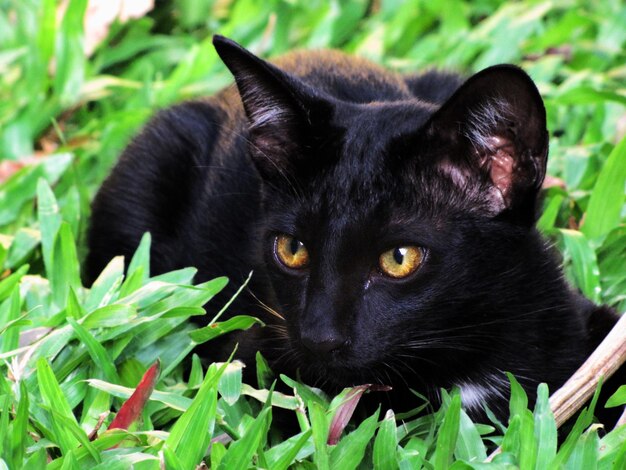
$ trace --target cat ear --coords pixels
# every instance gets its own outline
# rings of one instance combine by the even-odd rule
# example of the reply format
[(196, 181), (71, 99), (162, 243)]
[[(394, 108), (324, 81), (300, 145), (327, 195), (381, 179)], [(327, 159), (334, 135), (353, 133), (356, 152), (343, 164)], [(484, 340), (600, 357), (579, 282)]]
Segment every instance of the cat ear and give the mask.
[(527, 222), (533, 223), (537, 195), (545, 176), (548, 148), (548, 137), (544, 104), (538, 90), (528, 75), (516, 66), (500, 65), (483, 70), (467, 80), (430, 120), (426, 131), (430, 138), (434, 138), (447, 150), (443, 161), (439, 162), (440, 168), (458, 184), (470, 188), (480, 187), (492, 215), (508, 212)]
[(216, 35), (212, 40), (217, 53), (233, 75), (250, 125), (249, 130), (250, 152), (255, 163), (264, 178), (282, 177), (293, 172), (294, 168), (304, 157), (304, 149), (313, 132), (311, 119), (313, 114), (312, 109), (320, 104), (316, 100), (313, 92), (301, 81), (251, 53), (232, 40)]

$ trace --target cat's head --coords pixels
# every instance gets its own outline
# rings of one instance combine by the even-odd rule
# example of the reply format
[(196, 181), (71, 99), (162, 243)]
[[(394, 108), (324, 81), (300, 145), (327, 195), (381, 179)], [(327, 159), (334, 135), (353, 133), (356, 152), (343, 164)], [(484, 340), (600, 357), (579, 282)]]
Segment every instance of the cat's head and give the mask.
[(264, 182), (264, 208), (266, 216), (262, 238), (264, 262), (271, 281), (275, 304), (288, 325), (284, 359), (301, 368), (304, 374), (341, 385), (377, 380), (387, 382), (388, 374), (410, 370), (427, 381), (462, 362), (480, 360), (495, 351), (498, 334), (508, 328), (520, 329), (520, 324), (502, 312), (504, 305), (513, 304), (507, 311), (513, 316), (521, 302), (520, 282), (533, 290), (533, 277), (524, 268), (532, 249), (537, 197), (546, 170), (547, 140), (544, 105), (533, 82), (521, 69), (511, 66), (494, 66), (469, 78), (442, 106), (412, 98), (385, 100), (384, 90), (380, 100), (343, 100), (327, 88), (261, 60), (228, 39), (215, 37), (216, 50), (234, 75), (249, 123), (249, 153)]

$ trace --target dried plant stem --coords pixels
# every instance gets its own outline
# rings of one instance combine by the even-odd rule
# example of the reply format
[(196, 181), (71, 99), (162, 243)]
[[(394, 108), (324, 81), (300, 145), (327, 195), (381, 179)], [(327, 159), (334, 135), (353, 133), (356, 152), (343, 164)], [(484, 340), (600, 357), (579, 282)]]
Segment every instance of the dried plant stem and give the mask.
[(620, 319), (595, 351), (565, 384), (551, 396), (550, 403), (558, 428), (565, 422), (588, 401), (595, 391), (601, 376), (606, 380), (626, 362), (626, 313)]

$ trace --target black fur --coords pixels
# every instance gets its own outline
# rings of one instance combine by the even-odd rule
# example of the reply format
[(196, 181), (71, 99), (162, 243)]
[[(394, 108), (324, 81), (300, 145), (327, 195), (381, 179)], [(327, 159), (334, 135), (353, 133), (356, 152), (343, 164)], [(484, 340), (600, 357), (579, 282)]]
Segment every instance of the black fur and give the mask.
[[(253, 353), (259, 347), (275, 369), (331, 390), (370, 382), (394, 385), (389, 398), (396, 409), (410, 409), (415, 403), (409, 387), (437, 401), (439, 387), (461, 386), (469, 410), (478, 415), (482, 399), (501, 416), (507, 416), (506, 370), (516, 375), (533, 400), (537, 383), (547, 382), (553, 392), (574, 372), (615, 322), (614, 312), (591, 304), (566, 286), (557, 258), (534, 227), (538, 194), (544, 175), (548, 149), (544, 105), (533, 83), (525, 73), (513, 66), (494, 66), (463, 82), (458, 76), (433, 72), (406, 78), (365, 61), (330, 51), (293, 53), (270, 65), (226, 38), (215, 37), (216, 50), (235, 76), (236, 84), (212, 98), (185, 103), (160, 112), (126, 150), (94, 201), (87, 275), (92, 281), (113, 255), (131, 256), (144, 232), (152, 232), (152, 267), (154, 274), (190, 265), (198, 267), (198, 282), (226, 274), (232, 281), (222, 300), (231, 294), (253, 268), (252, 291), (239, 298), (228, 314), (247, 313), (262, 316), (269, 326), (240, 335), (241, 354), (251, 370)], [(396, 281), (378, 272), (378, 257), (384, 250), (408, 244), (426, 248), (426, 258), (417, 273)], [(294, 272), (280, 266), (272, 250), (275, 235), (287, 233), (304, 242), (311, 256), (309, 268)], [(263, 311), (258, 301), (277, 311), (285, 321)]]

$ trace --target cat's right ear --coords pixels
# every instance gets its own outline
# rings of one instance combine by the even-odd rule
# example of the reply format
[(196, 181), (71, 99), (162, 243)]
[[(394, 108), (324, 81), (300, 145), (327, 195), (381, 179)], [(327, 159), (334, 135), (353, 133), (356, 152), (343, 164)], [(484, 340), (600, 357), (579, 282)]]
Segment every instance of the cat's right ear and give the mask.
[(430, 137), (438, 141), (440, 146), (448, 148), (447, 157), (439, 163), (440, 169), (461, 187), (468, 188), (474, 193), (479, 192), (489, 214), (506, 216), (523, 224), (534, 223), (537, 196), (545, 175), (548, 149), (548, 138), (545, 109), (540, 94), (530, 77), (518, 67), (507, 65), (489, 67), (469, 78), (434, 115), (426, 129)]
[(265, 179), (288, 178), (294, 174), (297, 167), (306, 156), (307, 140), (311, 139), (315, 132), (315, 121), (325, 121), (321, 118), (315, 118), (324, 111), (324, 100), (320, 99), (305, 83), (268, 62), (259, 58), (235, 42), (217, 34), (212, 40), (217, 53), (233, 75), (250, 125), (249, 129), (250, 153), (260, 173)]

